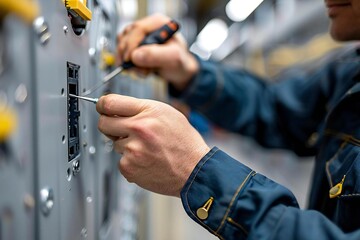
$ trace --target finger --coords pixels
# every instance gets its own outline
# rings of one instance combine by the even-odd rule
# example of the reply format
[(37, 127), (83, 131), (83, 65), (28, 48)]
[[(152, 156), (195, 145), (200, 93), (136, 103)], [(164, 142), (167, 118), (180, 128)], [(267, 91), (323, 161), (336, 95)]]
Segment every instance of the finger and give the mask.
[(126, 119), (117, 117), (110, 117), (105, 115), (101, 115), (99, 119), (98, 126), (99, 130), (104, 134), (108, 136), (112, 136), (112, 140), (113, 139), (117, 140), (117, 138), (126, 138), (129, 134), (125, 123)]
[(115, 141), (114, 142), (114, 146), (113, 144), (114, 148), (115, 152), (116, 152), (120, 154), (124, 154), (126, 147), (127, 143), (128, 145), (129, 139), (127, 138), (120, 138)]
[(140, 28), (134, 28), (133, 30), (126, 35), (124, 37), (121, 45), (121, 49), (124, 61), (130, 61), (131, 52), (136, 48), (138, 47), (141, 42), (146, 36), (146, 32), (144, 32), (144, 30)]
[(122, 95), (112, 94), (108, 94), (110, 95), (103, 96), (101, 97), (96, 105), (96, 110), (102, 115), (112, 116), (125, 117), (129, 117), (134, 116), (138, 114), (144, 110), (145, 106), (145, 102), (144, 100)]
[(121, 39), (120, 45), (118, 49), (120, 54), (121, 54), (124, 61), (130, 61), (131, 52), (142, 42), (145, 36), (159, 28), (170, 21), (170, 18), (164, 15), (158, 14), (153, 15), (149, 16), (137, 21), (126, 28), (121, 35)]
[(133, 35), (131, 34), (130, 34), (133, 28), (134, 28), (134, 24), (132, 24), (125, 28), (125, 29), (123, 33), (119, 36), (118, 41), (119, 39), (118, 48), (118, 52), (121, 57), (123, 61), (127, 61), (129, 60), (125, 59), (125, 55), (127, 51), (129, 42), (134, 41), (134, 39), (132, 39)]
[(145, 30), (147, 34), (159, 28), (170, 21), (171, 20), (168, 16), (161, 14), (154, 14), (143, 18), (136, 22), (137, 25), (140, 26)]
[(168, 44), (142, 46), (137, 49), (133, 51), (131, 59), (136, 66), (146, 68), (161, 68), (165, 66), (170, 67), (171, 64), (176, 65), (180, 59), (180, 53), (178, 48), (170, 39)]
[(118, 59), (120, 63), (123, 62), (123, 58), (121, 52), (121, 48), (120, 43), (122, 42), (121, 39), (121, 35), (118, 35), (117, 40), (117, 45), (116, 47)]

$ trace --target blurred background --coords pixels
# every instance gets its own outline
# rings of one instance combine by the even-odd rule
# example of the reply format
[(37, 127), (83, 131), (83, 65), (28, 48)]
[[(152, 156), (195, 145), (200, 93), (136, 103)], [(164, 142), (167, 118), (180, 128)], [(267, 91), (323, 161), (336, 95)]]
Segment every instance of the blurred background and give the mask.
[[(0, 240), (27, 239), (58, 239), (187, 240), (217, 239), (186, 216), (179, 199), (152, 194), (128, 183), (117, 171), (117, 163), (120, 156), (113, 152), (112, 142), (97, 131), (98, 116), (92, 103), (74, 101), (69, 98), (68, 93), (81, 94), (95, 86), (109, 73), (116, 68), (116, 37), (127, 25), (135, 20), (153, 13), (163, 13), (179, 21), (181, 25), (181, 31), (188, 43), (190, 51), (204, 59), (218, 61), (238, 67), (249, 69), (269, 81), (277, 81), (284, 78), (289, 71), (303, 71), (316, 68), (320, 58), (335, 49), (339, 51), (352, 46), (336, 43), (328, 36), (328, 21), (323, 0), (232, 0), (228, 1), (212, 0), (87, 0), (0, 0)], [(178, 102), (173, 104), (188, 116), (191, 123), (198, 129), (210, 146), (217, 146), (248, 166), (282, 184), (294, 192), (302, 208), (306, 208), (313, 165), (312, 158), (299, 158), (292, 153), (281, 150), (265, 150), (249, 139), (227, 132), (213, 125), (202, 116)], [(171, 102), (167, 94), (167, 86), (153, 74), (143, 79), (130, 73), (121, 75), (96, 89), (91, 96), (99, 96), (110, 92)], [(286, 68), (296, 65), (290, 70)]]

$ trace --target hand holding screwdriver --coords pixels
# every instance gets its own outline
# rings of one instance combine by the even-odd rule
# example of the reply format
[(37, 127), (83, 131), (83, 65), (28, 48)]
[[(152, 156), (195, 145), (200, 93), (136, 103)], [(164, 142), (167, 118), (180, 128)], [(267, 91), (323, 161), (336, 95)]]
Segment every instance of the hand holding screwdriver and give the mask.
[[(138, 47), (146, 45), (155, 44), (163, 44), (173, 37), (174, 34), (178, 31), (180, 27), (178, 23), (174, 20), (171, 20), (158, 29), (152, 32), (147, 35), (146, 36), (138, 46)], [(109, 74), (103, 78), (102, 82), (100, 82), (92, 88), (86, 91), (82, 96), (84, 96), (88, 95), (101, 86), (105, 83), (109, 81), (119, 74), (124, 70), (129, 69), (133, 67), (135, 67), (135, 65), (132, 61), (128, 60), (129, 61), (125, 61), (122, 65), (118, 67)]]
[(183, 90), (188, 84), (193, 77), (199, 70), (199, 65), (197, 60), (188, 50), (187, 44), (180, 32), (176, 34), (164, 44), (155, 44), (140, 46), (139, 45), (147, 35), (170, 21), (170, 18), (159, 14), (155, 14), (136, 21), (125, 29), (118, 37), (118, 52), (120, 55), (121, 60), (131, 60), (137, 67), (155, 72), (159, 76), (170, 83), (179, 90)]

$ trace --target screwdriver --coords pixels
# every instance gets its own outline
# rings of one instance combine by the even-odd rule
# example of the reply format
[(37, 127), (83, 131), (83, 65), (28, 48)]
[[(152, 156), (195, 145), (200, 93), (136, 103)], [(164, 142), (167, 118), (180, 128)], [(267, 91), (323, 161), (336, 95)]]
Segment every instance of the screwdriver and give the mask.
[[(171, 20), (170, 22), (164, 25), (163, 26), (147, 35), (144, 39), (139, 45), (140, 46), (152, 44), (163, 44), (166, 42), (179, 30), (180, 26), (175, 20)], [(104, 84), (112, 79), (123, 71), (131, 68), (136, 66), (130, 61), (126, 62), (125, 62), (103, 78), (101, 82), (100, 82), (90, 89), (86, 91), (81, 95), (83, 96), (87, 96), (100, 87)]]
[(69, 94), (70, 97), (72, 97), (80, 99), (87, 101), (92, 102), (95, 104), (97, 103), (99, 99), (97, 98), (91, 98), (87, 97), (79, 96), (73, 94)]

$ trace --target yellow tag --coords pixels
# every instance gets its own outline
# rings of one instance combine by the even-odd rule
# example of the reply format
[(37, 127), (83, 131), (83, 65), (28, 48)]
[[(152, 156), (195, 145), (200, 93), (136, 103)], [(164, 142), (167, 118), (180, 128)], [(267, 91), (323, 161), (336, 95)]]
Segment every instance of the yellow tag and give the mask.
[(341, 196), (343, 184), (345, 180), (346, 175), (344, 175), (344, 176), (341, 181), (341, 182), (337, 184), (333, 187), (330, 189), (329, 193), (329, 197), (332, 198), (338, 197), (340, 194)]
[(65, 3), (65, 7), (69, 10), (73, 11), (80, 16), (83, 20), (90, 21), (92, 18), (92, 13), (88, 7), (87, 9), (87, 1), (85, 0), (63, 0)]

